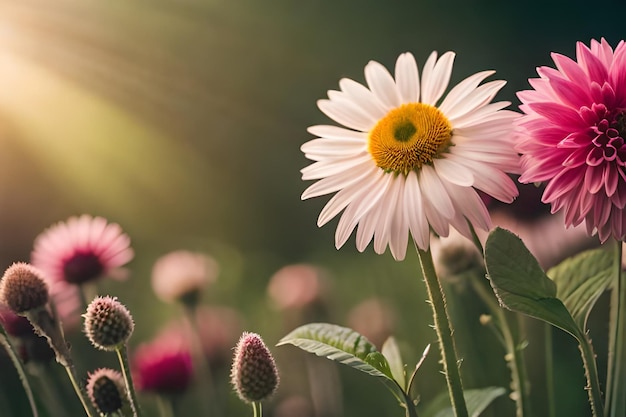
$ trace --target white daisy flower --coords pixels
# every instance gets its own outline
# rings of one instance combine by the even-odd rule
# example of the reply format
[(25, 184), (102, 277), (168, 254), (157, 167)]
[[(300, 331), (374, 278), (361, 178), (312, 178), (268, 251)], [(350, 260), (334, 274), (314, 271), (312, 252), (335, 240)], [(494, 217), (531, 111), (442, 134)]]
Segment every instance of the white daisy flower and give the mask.
[(430, 229), (441, 236), (447, 236), (451, 225), (465, 236), (471, 238), (468, 220), (475, 228), (487, 230), (491, 227), (490, 215), (476, 190), (480, 190), (503, 202), (511, 202), (519, 194), (516, 186), (506, 173), (519, 173), (519, 158), (513, 147), (511, 135), (513, 121), (519, 114), (504, 109), (510, 102), (490, 102), (506, 81), (480, 83), (495, 71), (483, 71), (468, 77), (457, 85), (441, 100), (450, 80), (455, 54), (449, 51), (438, 58), (434, 51), (423, 66), (421, 83), (416, 62), (411, 53), (401, 54), (396, 62), (395, 79), (380, 63), (372, 61), (365, 67), (365, 77), (369, 88), (349, 79), (339, 80), (340, 91), (328, 91), (328, 99), (318, 101), (319, 110), (344, 127), (325, 125), (312, 126), (307, 130), (318, 137), (304, 144), (301, 148), (307, 158), (316, 162), (301, 170), (303, 180), (319, 180), (304, 191), (302, 200), (336, 192), (320, 213), (317, 223), (320, 227), (343, 211), (336, 230), (336, 247), (341, 248), (356, 227), (356, 248), (363, 252), (373, 238), (375, 253), (382, 254), (389, 247), (395, 260), (404, 260), (410, 234), (420, 249), (428, 250), (430, 241)]

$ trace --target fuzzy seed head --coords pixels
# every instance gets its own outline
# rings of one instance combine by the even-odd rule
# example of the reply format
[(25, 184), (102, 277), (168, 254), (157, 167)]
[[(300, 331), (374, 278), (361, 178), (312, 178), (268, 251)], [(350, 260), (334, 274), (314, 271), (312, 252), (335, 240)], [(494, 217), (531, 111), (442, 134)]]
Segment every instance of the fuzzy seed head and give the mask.
[(106, 415), (119, 411), (123, 406), (125, 395), (125, 387), (122, 375), (117, 371), (105, 368), (101, 368), (88, 375), (87, 392), (92, 403), (99, 413)]
[(134, 329), (134, 323), (131, 315), (127, 308), (118, 301), (115, 297), (106, 296), (96, 298), (90, 303), (84, 316), (85, 320), (84, 330), (91, 343), (97, 348), (102, 350), (113, 351), (125, 344), (130, 337)]
[(45, 306), (48, 302), (49, 296), (48, 287), (42, 276), (41, 272), (30, 264), (20, 262), (15, 263), (6, 270), (0, 284), (0, 300), (12, 311), (17, 314), (23, 314), (29, 311)]
[(271, 396), (275, 391), (279, 382), (279, 377), (276, 365), (273, 356), (259, 335), (254, 333), (244, 332), (239, 341), (236, 347), (231, 372), (231, 381), (234, 388), (241, 400), (245, 402), (257, 402), (265, 399)]

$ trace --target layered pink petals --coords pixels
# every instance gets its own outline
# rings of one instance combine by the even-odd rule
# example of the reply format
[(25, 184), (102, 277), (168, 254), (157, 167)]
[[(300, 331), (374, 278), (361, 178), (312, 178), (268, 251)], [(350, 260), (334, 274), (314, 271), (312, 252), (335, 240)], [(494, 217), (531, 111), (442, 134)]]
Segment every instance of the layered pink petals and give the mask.
[(517, 120), (518, 140), (516, 148), (522, 155), (522, 169), (521, 182), (548, 182), (542, 200), (551, 204), (553, 212), (564, 210), (566, 226), (574, 226), (585, 222), (589, 234), (597, 233), (602, 243), (611, 237), (620, 240), (626, 239), (626, 217), (624, 211), (626, 188), (626, 88), (626, 45), (622, 40), (614, 50), (603, 38), (600, 42), (593, 40), (590, 47), (578, 42), (576, 50), (576, 61), (559, 54), (551, 54), (557, 69), (543, 67), (538, 69), (539, 78), (528, 80), (534, 89), (517, 93), (522, 103), (520, 109), (526, 114)]

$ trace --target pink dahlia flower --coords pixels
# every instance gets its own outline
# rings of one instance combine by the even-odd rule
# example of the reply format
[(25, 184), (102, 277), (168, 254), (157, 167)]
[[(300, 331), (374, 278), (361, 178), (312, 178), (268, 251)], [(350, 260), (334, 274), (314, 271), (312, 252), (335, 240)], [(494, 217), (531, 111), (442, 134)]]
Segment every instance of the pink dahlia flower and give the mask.
[(83, 215), (79, 217), (72, 217), (65, 222), (60, 222), (46, 230), (36, 238), (31, 256), (32, 264), (41, 270), (47, 279), (53, 283), (62, 282), (79, 285), (96, 279), (106, 275), (115, 275), (118, 268), (126, 264), (133, 258), (133, 251), (130, 247), (130, 238), (124, 233), (119, 225), (112, 223), (101, 217), (93, 217), (89, 215)]
[(626, 218), (624, 208), (626, 204), (626, 148), (624, 140), (626, 133), (626, 45), (622, 40), (614, 50), (603, 38), (600, 42), (592, 40), (589, 48), (579, 41), (576, 50), (576, 61), (556, 53), (551, 54), (557, 69), (542, 66), (536, 70), (540, 77), (528, 80), (533, 90), (519, 91), (518, 96), (522, 103), (520, 109), (526, 114), (517, 121), (520, 135), (517, 149), (522, 155), (522, 169), (521, 182), (548, 182), (541, 201), (551, 204), (551, 212), (564, 211), (566, 226), (579, 225), (584, 221), (589, 235), (598, 233), (601, 243), (612, 237), (622, 241), (626, 236)]

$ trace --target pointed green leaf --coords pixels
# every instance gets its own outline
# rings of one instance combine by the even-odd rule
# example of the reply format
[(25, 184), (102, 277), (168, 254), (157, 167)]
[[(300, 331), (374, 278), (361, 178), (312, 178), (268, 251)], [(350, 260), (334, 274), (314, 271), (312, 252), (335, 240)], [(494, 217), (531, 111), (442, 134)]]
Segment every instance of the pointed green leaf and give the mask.
[[(477, 417), (497, 398), (505, 394), (506, 390), (501, 387), (486, 387), (481, 389), (475, 389), (465, 390), (464, 395), (468, 411), (469, 417)], [(447, 391), (438, 395), (434, 400), (430, 402), (427, 408), (422, 412), (420, 412), (420, 417), (454, 417), (454, 412), (450, 404), (448, 392)]]
[(368, 374), (393, 380), (393, 376), (388, 363), (384, 356), (378, 352), (373, 344), (360, 334), (348, 328), (326, 323), (311, 323), (297, 328), (284, 337), (278, 342), (277, 346), (291, 344), (309, 352), (344, 364)]
[(557, 292), (555, 283), (547, 277), (534, 257), (529, 251), (519, 237), (510, 232), (497, 227), (488, 237), (485, 247), (485, 260), (488, 277), (496, 295), (501, 305), (509, 309), (550, 323), (562, 329), (578, 339), (581, 334), (576, 323), (562, 302), (556, 298)]
[(382, 353), (387, 360), (389, 364), (392, 376), (401, 388), (406, 392), (406, 375), (405, 368), (398, 345), (394, 337), (390, 336), (384, 343), (382, 347)]
[(581, 329), (585, 328), (587, 318), (596, 301), (607, 288), (611, 281), (615, 254), (611, 251), (600, 248), (587, 251), (565, 260), (558, 265), (550, 269), (546, 274), (557, 284), (557, 296), (564, 304)]

